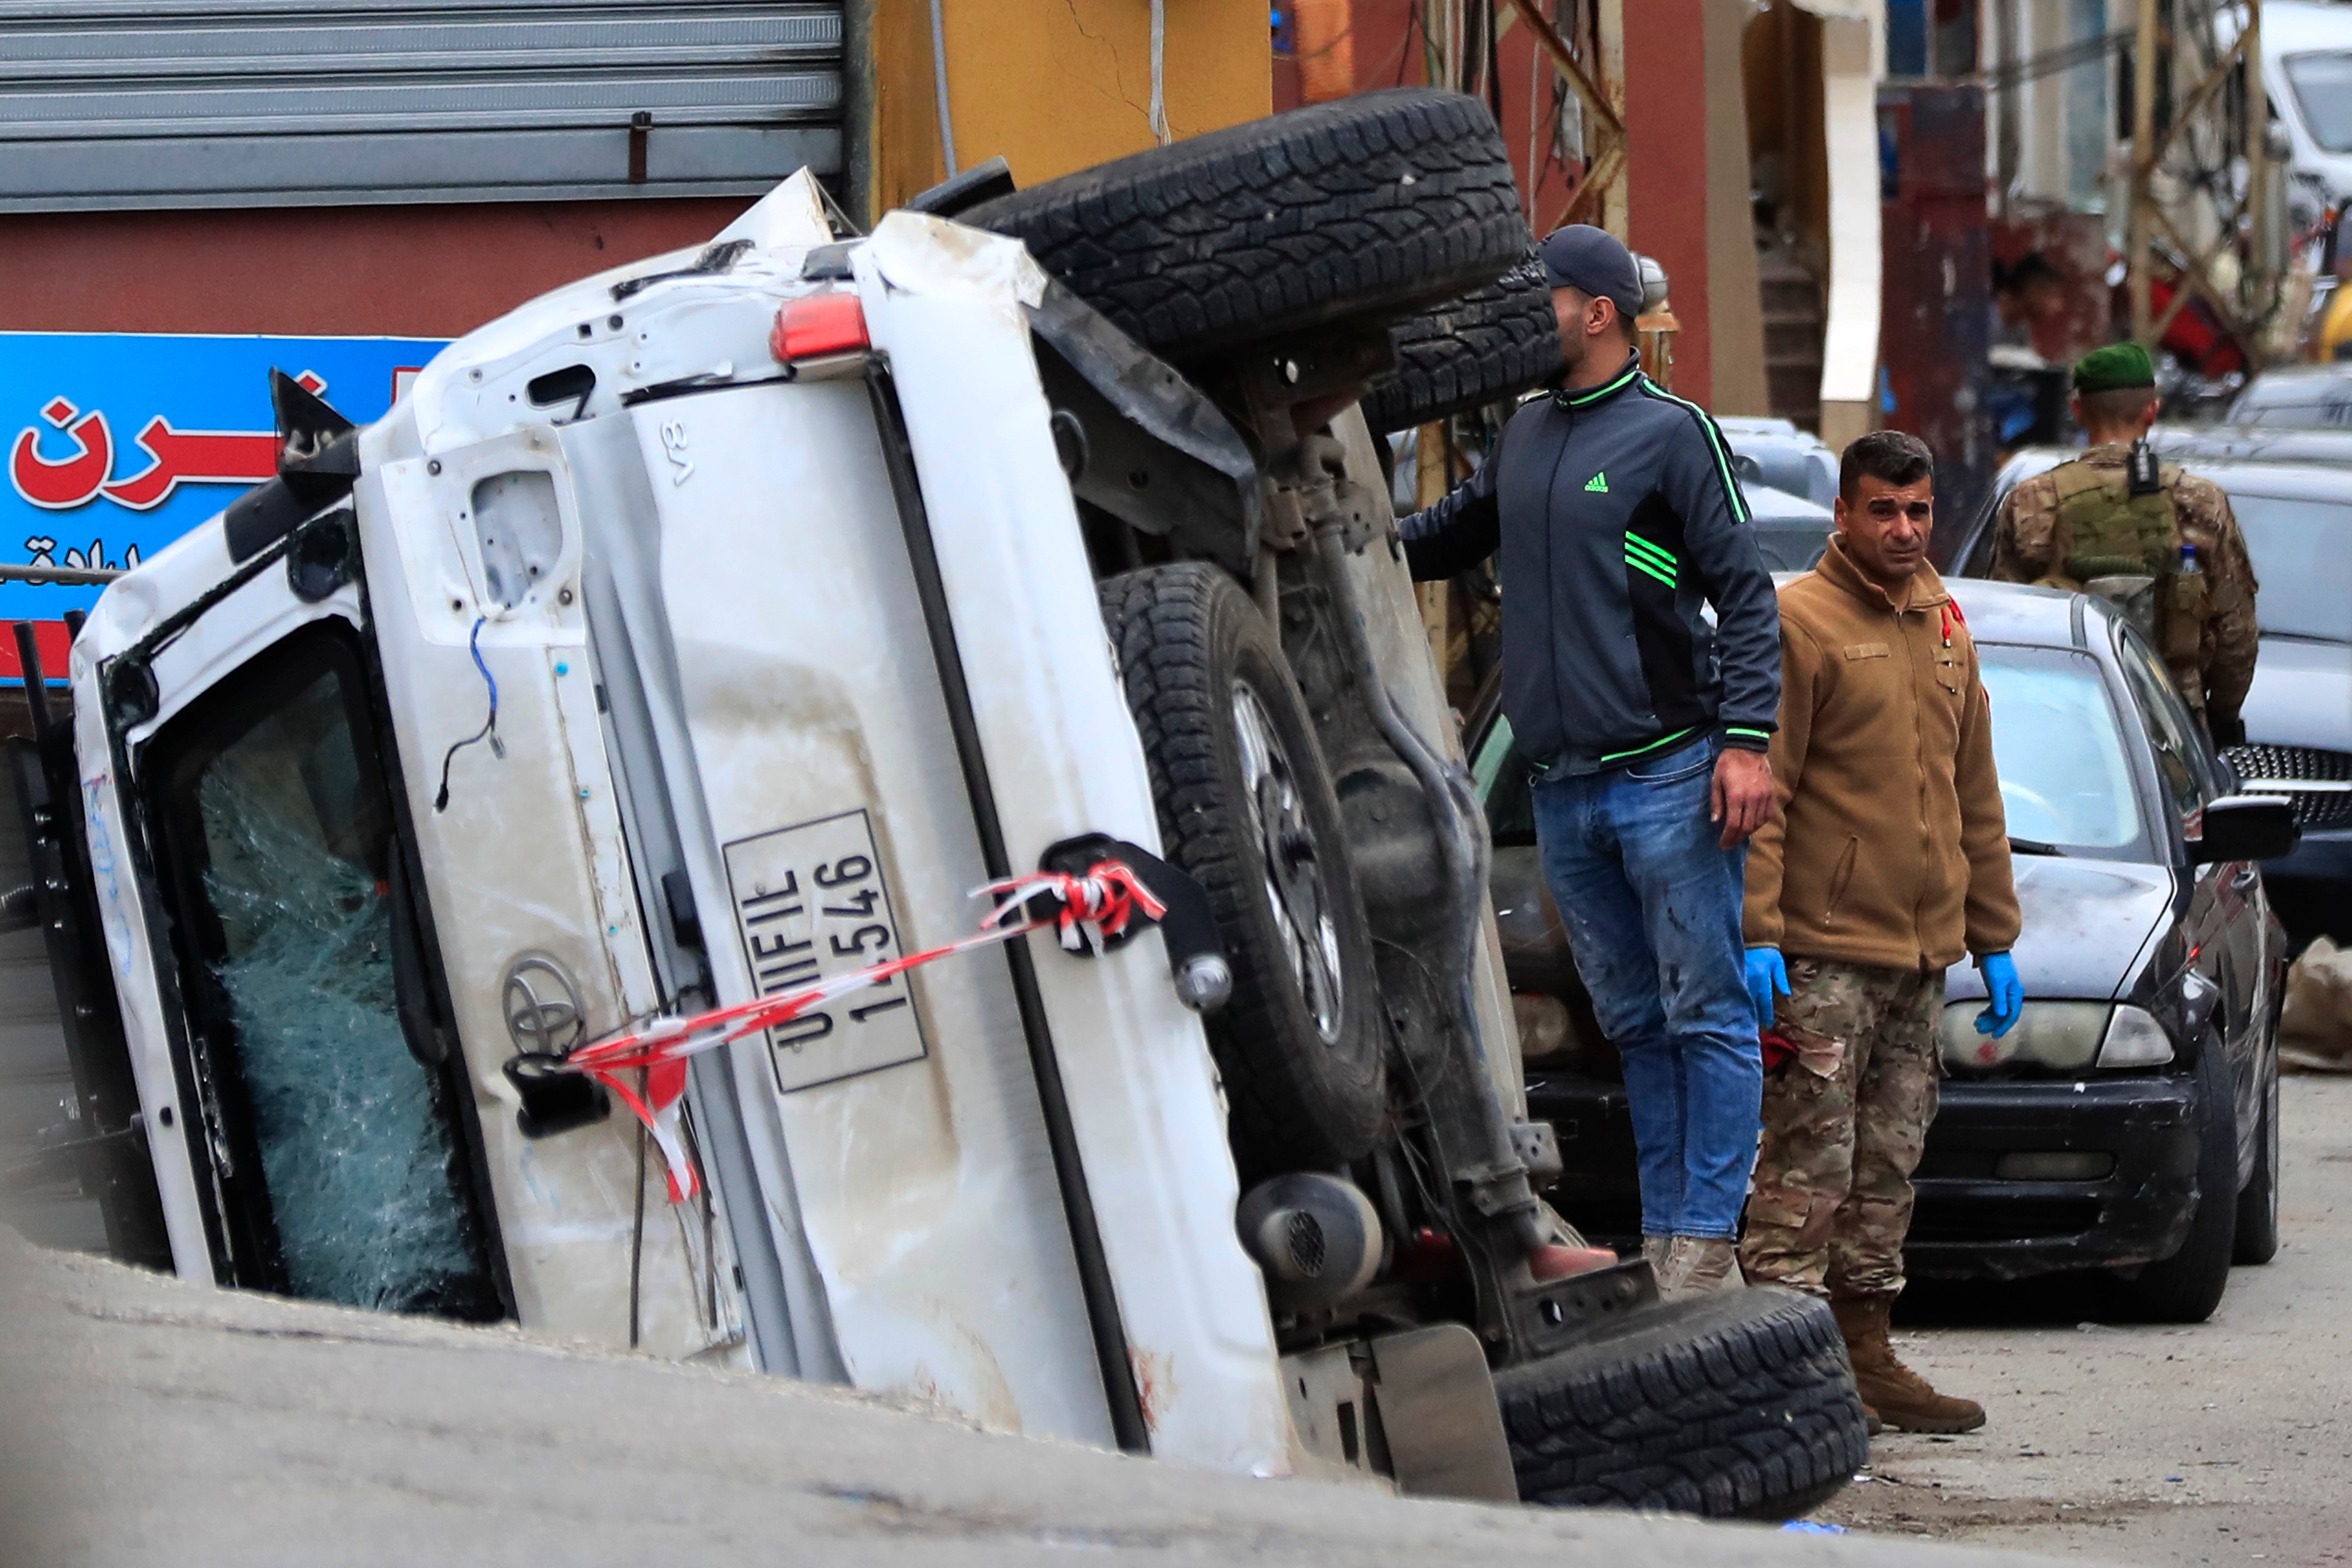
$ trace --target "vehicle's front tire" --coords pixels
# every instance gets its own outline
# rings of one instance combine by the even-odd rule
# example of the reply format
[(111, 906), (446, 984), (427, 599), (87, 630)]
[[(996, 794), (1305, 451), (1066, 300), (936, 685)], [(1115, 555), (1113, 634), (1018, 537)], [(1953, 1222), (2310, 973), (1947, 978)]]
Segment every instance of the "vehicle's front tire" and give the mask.
[(1166, 857), (1207, 890), (1234, 975), (1232, 1000), (1204, 1021), (1230, 1109), (1232, 1147), (1244, 1182), (1286, 1172), (1337, 1169), (1369, 1152), (1386, 1117), (1382, 1033), (1370, 930), (1345, 853), (1339, 812), (1307, 710), (1265, 616), (1225, 573), (1203, 563), (1144, 568), (1100, 583), (1099, 598), (1149, 770)]
[(972, 207), (957, 220), (1024, 240), (1037, 263), (1142, 344), (1180, 362), (1352, 317), (1405, 313), (1492, 280), (1531, 247), (1508, 156), (1486, 105), (1463, 93), (1411, 87), (1367, 93), (1226, 128), (1063, 176)]
[(2198, 1200), (2187, 1240), (2172, 1257), (2147, 1265), (2134, 1279), (2115, 1280), (2115, 1294), (2121, 1316), (2137, 1321), (2183, 1323), (2203, 1322), (2215, 1310), (2227, 1289), (2239, 1214), (2235, 1109), (2225, 1048), (2218, 1032), (2209, 1032), (2200, 1043), (2195, 1072), (2199, 1121)]
[(2273, 1261), (2279, 1248), (2280, 1083), (2274, 1054), (2266, 1065), (2267, 1080), (2261, 1092), (2256, 1161), (2252, 1176), (2238, 1198), (2233, 1261), (2241, 1266), (2260, 1266)]
[(1868, 1461), (1868, 1432), (1843, 1338), (1826, 1302), (1770, 1286), (1711, 1294), (1641, 1311), (1602, 1338), (1498, 1373), (1496, 1381), (1522, 1499), (1543, 1504), (1660, 1509), (1710, 1517), (1775, 1521), (1795, 1517), (1828, 1500)]

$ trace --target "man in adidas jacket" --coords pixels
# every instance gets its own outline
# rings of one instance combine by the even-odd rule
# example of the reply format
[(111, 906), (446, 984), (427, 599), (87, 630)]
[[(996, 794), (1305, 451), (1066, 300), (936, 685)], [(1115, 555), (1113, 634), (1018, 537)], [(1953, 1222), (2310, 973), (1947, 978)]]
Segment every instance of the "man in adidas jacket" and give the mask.
[(1601, 1026), (1620, 1048), (1637, 1144), (1646, 1252), (1670, 1298), (1726, 1284), (1758, 1141), (1761, 1075), (1757, 1015), (1745, 984), (1740, 922), (1745, 843), (1773, 807), (1768, 753), (1780, 700), (1779, 610), (1720, 433), (1703, 410), (1660, 389), (1641, 373), (1632, 336), (1643, 290), (1632, 255), (1605, 231), (1579, 225), (1554, 232), (1540, 247), (1562, 332), (1564, 371), (1559, 389), (1518, 409), (1484, 467), (1442, 500), (1401, 524), (1414, 577), (1444, 578), (1500, 550), (1504, 709), (1536, 777), (1532, 789), (1542, 860)]

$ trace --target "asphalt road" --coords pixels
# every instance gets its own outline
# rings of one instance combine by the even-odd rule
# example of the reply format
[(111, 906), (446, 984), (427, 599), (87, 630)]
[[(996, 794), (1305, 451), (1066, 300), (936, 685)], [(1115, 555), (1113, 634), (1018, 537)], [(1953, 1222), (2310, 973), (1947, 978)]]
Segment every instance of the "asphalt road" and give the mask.
[(1819, 1515), (1860, 1531), (1928, 1537), (2135, 1564), (2332, 1564), (2352, 1563), (2352, 1273), (2347, 1267), (2347, 1226), (2352, 1226), (2352, 1080), (2291, 1077), (2283, 1084), (2283, 1248), (2270, 1266), (2236, 1269), (2221, 1307), (2207, 1324), (2187, 1329), (2100, 1324), (2095, 1295), (2073, 1283), (2040, 1282), (1962, 1290), (1915, 1288), (1898, 1316), (1897, 1352), (1942, 1388), (1984, 1402), (1990, 1419), (1979, 1432), (1951, 1439), (1887, 1434), (1874, 1443), (1870, 1475)]
[(0, 1563), (64, 1568), (499, 1564), (639, 1568), (658, 1564), (1025, 1565), (1047, 1562), (1388, 1568), (1624, 1563), (1661, 1568), (1978, 1568), (2028, 1559), (1909, 1541), (1888, 1543), (1621, 1514), (1402, 1500), (1368, 1487), (1252, 1479), (974, 1430), (969, 1425), (877, 1399), (770, 1378), (567, 1350), (506, 1329), (464, 1329), (200, 1289), (86, 1258), (38, 1253), (0, 1232)]
[(469, 1330), (204, 1290), (90, 1260), (34, 1251), (0, 1231), (0, 1561), (51, 1563), (640, 1563), (660, 1562), (1026, 1563), (1066, 1550), (1129, 1561), (1405, 1565), (1622, 1561), (1678, 1565), (1962, 1563), (1942, 1542), (1998, 1548), (1986, 1561), (2053, 1558), (2147, 1563), (2352, 1563), (2352, 1385), (2343, 1223), (2352, 1220), (2352, 1081), (2293, 1079), (2284, 1089), (2284, 1247), (2273, 1266), (2239, 1271), (2216, 1319), (2190, 1330), (2098, 1325), (2089, 1292), (2053, 1283), (1913, 1296), (1901, 1348), (1942, 1385), (1984, 1399), (1993, 1419), (1980, 1433), (1948, 1440), (1889, 1435), (1875, 1446), (1870, 1477), (1819, 1515), (1856, 1531), (1843, 1541), (1663, 1520), (1410, 1501), (1356, 1488), (1244, 1480), (1000, 1436), (871, 1399), (762, 1378), (576, 1352), (506, 1330)]

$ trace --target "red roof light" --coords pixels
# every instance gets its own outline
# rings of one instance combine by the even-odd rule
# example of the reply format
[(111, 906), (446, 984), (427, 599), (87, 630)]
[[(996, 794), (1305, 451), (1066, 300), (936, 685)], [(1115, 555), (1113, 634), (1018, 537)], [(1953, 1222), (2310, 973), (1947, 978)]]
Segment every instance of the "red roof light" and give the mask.
[(863, 351), (870, 346), (860, 301), (855, 292), (831, 291), (805, 296), (785, 304), (780, 311), (770, 342), (775, 359), (783, 363)]

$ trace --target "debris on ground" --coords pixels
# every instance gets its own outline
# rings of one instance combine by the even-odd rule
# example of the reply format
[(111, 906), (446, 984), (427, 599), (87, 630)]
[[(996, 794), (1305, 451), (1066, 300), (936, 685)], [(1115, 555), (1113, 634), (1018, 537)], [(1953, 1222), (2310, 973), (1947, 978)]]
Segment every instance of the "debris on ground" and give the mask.
[(2280, 1029), (2280, 1063), (2287, 1070), (2334, 1072), (2352, 1071), (2352, 949), (2340, 948), (2326, 936), (2317, 937), (2289, 969)]

